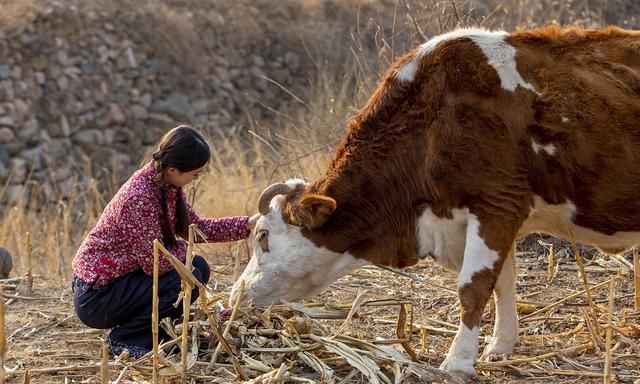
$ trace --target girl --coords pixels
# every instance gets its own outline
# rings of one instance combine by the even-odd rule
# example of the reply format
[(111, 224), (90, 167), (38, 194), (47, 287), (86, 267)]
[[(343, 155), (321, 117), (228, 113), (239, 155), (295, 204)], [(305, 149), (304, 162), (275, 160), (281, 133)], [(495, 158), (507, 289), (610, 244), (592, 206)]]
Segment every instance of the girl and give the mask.
[[(204, 170), (210, 158), (210, 149), (201, 134), (189, 126), (179, 126), (165, 134), (154, 152), (143, 161), (143, 166), (124, 184), (106, 207), (97, 224), (85, 238), (73, 260), (74, 279), (72, 284), (75, 310), (80, 320), (91, 328), (110, 329), (107, 339), (111, 356), (118, 355), (126, 349), (132, 357), (138, 358), (147, 353), (152, 346), (151, 319), (152, 306), (153, 240), (158, 238), (170, 252), (184, 262), (187, 245), (185, 241), (176, 239), (176, 235), (183, 239), (188, 238), (188, 227), (191, 222), (207, 235), (207, 240), (211, 242), (233, 241), (247, 238), (255, 222), (254, 218), (243, 216), (220, 218), (200, 218), (187, 202), (182, 187), (197, 179)], [(159, 277), (159, 319), (167, 317), (174, 319), (182, 316), (182, 305), (174, 306), (181, 289), (180, 277), (164, 257), (160, 256)], [(205, 285), (209, 281), (210, 269), (204, 258), (197, 256), (193, 257), (194, 276)], [(192, 302), (197, 299), (199, 292), (194, 288), (191, 298)]]

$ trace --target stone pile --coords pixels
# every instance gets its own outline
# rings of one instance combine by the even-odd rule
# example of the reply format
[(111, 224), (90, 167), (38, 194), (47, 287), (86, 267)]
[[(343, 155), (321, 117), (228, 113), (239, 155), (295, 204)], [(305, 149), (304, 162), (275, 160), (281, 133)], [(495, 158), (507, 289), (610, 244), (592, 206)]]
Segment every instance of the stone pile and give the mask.
[[(42, 196), (52, 201), (68, 193), (70, 186), (80, 178), (95, 177), (113, 172), (127, 177), (136, 167), (144, 152), (166, 130), (180, 123), (193, 124), (211, 133), (244, 125), (247, 117), (268, 118), (267, 110), (259, 104), (282, 110), (291, 100), (280, 87), (302, 93), (313, 76), (313, 62), (303, 59), (307, 48), (301, 42), (301, 35), (294, 36), (285, 30), (277, 30), (288, 23), (294, 28), (292, 18), (305, 16), (291, 14), (293, 7), (274, 7), (246, 2), (239, 10), (228, 4), (196, 12), (179, 8), (153, 9), (144, 2), (128, 6), (115, 0), (111, 6), (90, 6), (83, 2), (45, 1), (32, 21), (12, 30), (0, 30), (0, 185), (10, 182), (6, 198), (15, 200), (26, 180), (32, 180), (42, 187)], [(279, 22), (270, 22), (264, 9), (278, 13)]]

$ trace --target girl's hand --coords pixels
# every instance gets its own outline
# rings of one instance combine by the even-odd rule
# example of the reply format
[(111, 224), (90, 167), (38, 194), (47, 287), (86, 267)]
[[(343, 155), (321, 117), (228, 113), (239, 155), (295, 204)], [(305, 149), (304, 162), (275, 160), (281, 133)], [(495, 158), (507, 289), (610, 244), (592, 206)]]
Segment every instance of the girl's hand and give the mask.
[(253, 230), (255, 227), (257, 222), (261, 215), (259, 213), (250, 217), (248, 221), (248, 226), (250, 230)]

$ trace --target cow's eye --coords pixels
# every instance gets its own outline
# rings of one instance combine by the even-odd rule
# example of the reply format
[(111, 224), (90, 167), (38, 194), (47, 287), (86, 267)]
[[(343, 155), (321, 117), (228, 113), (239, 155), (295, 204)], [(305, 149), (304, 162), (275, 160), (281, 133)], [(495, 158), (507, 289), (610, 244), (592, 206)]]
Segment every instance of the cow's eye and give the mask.
[(268, 238), (269, 230), (260, 229), (256, 231), (255, 240), (259, 243), (261, 248), (263, 252), (269, 252), (268, 242)]

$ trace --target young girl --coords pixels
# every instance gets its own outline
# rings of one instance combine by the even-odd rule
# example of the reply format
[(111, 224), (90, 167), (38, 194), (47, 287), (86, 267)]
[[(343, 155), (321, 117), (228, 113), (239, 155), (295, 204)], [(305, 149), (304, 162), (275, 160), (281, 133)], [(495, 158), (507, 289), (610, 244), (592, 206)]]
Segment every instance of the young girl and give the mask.
[[(219, 218), (200, 218), (186, 200), (182, 187), (197, 179), (204, 170), (210, 158), (209, 145), (196, 130), (187, 126), (178, 126), (163, 136), (155, 151), (120, 189), (105, 209), (96, 225), (85, 238), (73, 260), (74, 279), (72, 285), (75, 309), (80, 320), (89, 327), (110, 330), (107, 339), (111, 355), (118, 355), (126, 349), (132, 357), (138, 358), (147, 353), (152, 346), (151, 317), (152, 307), (153, 241), (158, 238), (173, 255), (185, 262), (187, 242), (176, 239), (176, 235), (183, 239), (188, 238), (188, 227), (191, 222), (207, 235), (207, 240), (211, 242), (233, 241), (247, 238), (255, 221), (246, 216)], [(181, 289), (180, 278), (164, 256), (160, 256), (159, 277), (159, 319), (167, 317), (174, 319), (182, 316), (182, 305), (174, 306)], [(210, 270), (206, 260), (197, 255), (193, 258), (194, 276), (205, 285), (209, 281)], [(196, 301), (199, 292), (195, 288), (190, 299)]]

